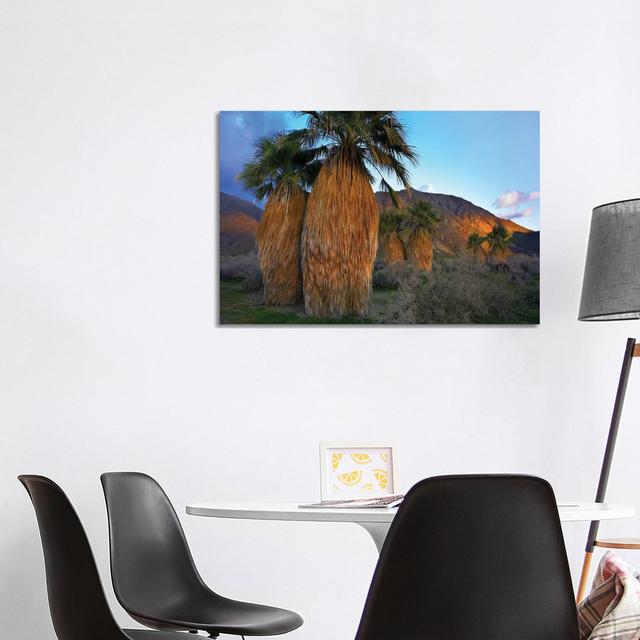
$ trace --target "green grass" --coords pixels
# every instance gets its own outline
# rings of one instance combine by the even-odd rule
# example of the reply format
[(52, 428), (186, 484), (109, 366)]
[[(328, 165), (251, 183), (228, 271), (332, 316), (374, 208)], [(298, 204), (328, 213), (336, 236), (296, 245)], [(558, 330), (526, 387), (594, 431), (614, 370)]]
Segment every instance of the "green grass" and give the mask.
[(318, 325), (323, 324), (365, 324), (373, 322), (370, 318), (344, 318), (340, 319), (322, 318), (304, 315), (303, 306), (279, 309), (264, 306), (261, 301), (261, 293), (247, 292), (242, 289), (242, 281), (238, 279), (220, 280), (220, 321), (221, 325), (234, 324), (260, 324), (265, 325), (298, 324)]

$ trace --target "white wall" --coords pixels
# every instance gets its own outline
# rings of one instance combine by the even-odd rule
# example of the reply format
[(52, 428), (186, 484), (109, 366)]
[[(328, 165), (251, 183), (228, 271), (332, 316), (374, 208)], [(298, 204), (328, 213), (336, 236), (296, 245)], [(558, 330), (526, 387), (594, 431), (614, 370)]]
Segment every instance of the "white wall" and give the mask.
[[(1, 0), (0, 15), (0, 620), (29, 640), (52, 636), (33, 510), (14, 476), (24, 471), (52, 475), (68, 492), (86, 525), (105, 579), (107, 575), (105, 512), (97, 475), (104, 470), (142, 469), (158, 477), (181, 511), (186, 502), (199, 499), (283, 500), (316, 495), (318, 439), (396, 440), (405, 485), (430, 474), (477, 471), (523, 471), (548, 477), (561, 500), (593, 497), (625, 337), (640, 331), (638, 323), (579, 324), (576, 317), (590, 210), (597, 203), (639, 195), (640, 156), (638, 6), (636, 2), (567, 1), (344, 1), (62, 0)], [(215, 324), (216, 112), (225, 109), (313, 108), (540, 109), (542, 137), (542, 322), (538, 328), (217, 328)], [(365, 532), (349, 525), (226, 522), (182, 517), (201, 571), (213, 587), (228, 595), (289, 606), (303, 613), (306, 623), (291, 639), (352, 638), (377, 554)], [(636, 471), (640, 439), (640, 372), (633, 373), (609, 494), (610, 500), (640, 504)], [(565, 527), (573, 571), (578, 572), (586, 525)], [(611, 535), (640, 533), (636, 519), (602, 526)]]

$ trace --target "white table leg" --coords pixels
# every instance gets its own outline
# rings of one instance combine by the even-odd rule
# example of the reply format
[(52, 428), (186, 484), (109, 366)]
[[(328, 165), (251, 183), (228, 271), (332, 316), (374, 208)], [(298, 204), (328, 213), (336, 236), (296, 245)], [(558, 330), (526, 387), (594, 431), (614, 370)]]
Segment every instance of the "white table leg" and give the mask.
[(367, 531), (373, 540), (379, 553), (381, 550), (390, 526), (390, 523), (357, 523)]

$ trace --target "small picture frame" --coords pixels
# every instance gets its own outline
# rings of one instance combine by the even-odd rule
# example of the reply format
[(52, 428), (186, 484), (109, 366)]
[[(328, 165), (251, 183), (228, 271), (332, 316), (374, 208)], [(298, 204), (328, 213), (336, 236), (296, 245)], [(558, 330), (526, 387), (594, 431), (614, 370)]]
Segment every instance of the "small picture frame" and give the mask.
[(370, 443), (342, 443), (320, 442), (320, 461), (321, 501), (361, 498), (373, 498), (394, 495), (398, 492), (398, 485), (393, 445), (388, 444)]

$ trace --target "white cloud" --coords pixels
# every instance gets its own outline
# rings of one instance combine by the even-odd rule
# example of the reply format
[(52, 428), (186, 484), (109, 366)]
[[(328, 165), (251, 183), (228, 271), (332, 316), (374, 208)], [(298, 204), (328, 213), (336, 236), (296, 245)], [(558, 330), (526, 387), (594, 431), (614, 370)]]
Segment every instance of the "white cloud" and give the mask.
[(514, 219), (530, 217), (534, 211), (532, 207), (529, 207), (522, 210), (515, 210), (515, 207), (512, 211), (505, 213), (501, 214), (501, 218), (513, 220)]
[(425, 183), (417, 188), (418, 191), (425, 192), (433, 192), (433, 185), (430, 183)]
[(493, 204), (494, 207), (501, 208), (515, 207), (522, 203), (538, 199), (540, 195), (538, 191), (533, 191), (528, 193), (520, 191), (505, 191), (499, 196)]

